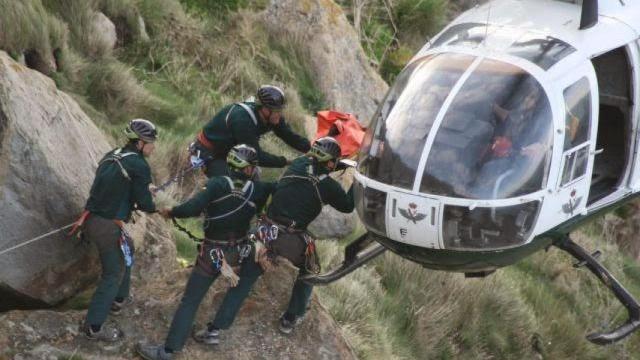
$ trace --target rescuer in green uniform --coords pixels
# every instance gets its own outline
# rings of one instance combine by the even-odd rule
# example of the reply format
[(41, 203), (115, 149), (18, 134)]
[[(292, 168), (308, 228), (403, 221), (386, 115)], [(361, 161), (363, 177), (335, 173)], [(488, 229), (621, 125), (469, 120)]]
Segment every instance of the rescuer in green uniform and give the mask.
[[(307, 155), (295, 159), (279, 181), (268, 209), (268, 216), (258, 222), (258, 235), (262, 234), (271, 239), (261, 239), (270, 252), (287, 258), (300, 269), (299, 276), (306, 274), (310, 267), (314, 267), (313, 260), (308, 257), (316, 255), (308, 253), (309, 246), (314, 246), (313, 241), (305, 231), (308, 224), (318, 216), (325, 203), (344, 213), (352, 212), (354, 208), (352, 188), (346, 193), (337, 181), (327, 175), (335, 168), (341, 153), (339, 144), (331, 137), (317, 139)], [(239, 308), (262, 271), (258, 267), (258, 276), (245, 277), (240, 280), (242, 286), (229, 289), (221, 306), (218, 310), (214, 320), (196, 334), (195, 340), (209, 344), (219, 344), (219, 331), (230, 327)], [(285, 333), (291, 332), (297, 320), (304, 315), (313, 287), (297, 279), (294, 286), (288, 308), (280, 320), (280, 330)]]
[[(239, 282), (232, 288), (245, 296), (239, 297), (225, 297), (222, 306), (238, 310), (242, 301), (250, 289), (251, 285), (262, 273), (260, 266), (254, 261), (255, 251), (246, 236), (251, 220), (264, 205), (275, 188), (275, 183), (268, 183), (251, 180), (255, 172), (258, 155), (256, 150), (249, 146), (242, 144), (233, 147), (228, 154), (229, 176), (215, 176), (209, 179), (205, 189), (186, 202), (171, 209), (162, 210), (161, 214), (166, 217), (182, 218), (195, 217), (206, 211), (204, 227), (205, 239), (201, 245), (198, 258), (189, 279), (180, 304), (174, 316), (168, 335), (163, 345), (150, 345), (138, 344), (137, 351), (144, 359), (171, 359), (173, 352), (181, 351), (191, 329), (197, 308), (211, 285), (218, 276), (226, 270), (222, 260), (232, 266), (241, 263)], [(217, 340), (217, 334), (200, 332), (195, 334), (196, 340), (209, 343)], [(230, 311), (218, 320), (226, 324), (228, 317), (234, 318), (235, 313)]]
[(310, 148), (310, 144), (307, 139), (293, 132), (281, 114), (286, 102), (284, 93), (278, 86), (264, 85), (258, 89), (255, 102), (238, 102), (224, 107), (205, 125), (192, 146), (191, 151), (206, 161), (206, 173), (208, 177), (214, 176), (227, 175), (226, 155), (235, 144), (243, 144), (253, 147), (258, 152), (258, 165), (265, 167), (272, 167), (281, 168), (288, 164), (286, 157), (273, 155), (262, 150), (259, 144), (259, 140), (262, 135), (271, 131), (288, 145), (301, 152), (306, 153)]
[[(328, 175), (335, 169), (341, 153), (340, 145), (331, 137), (324, 137), (315, 141), (310, 152), (305, 156), (300, 157), (293, 161), (279, 182), (267, 212), (268, 219), (280, 228), (278, 238), (271, 246), (272, 251), (289, 259), (293, 264), (299, 268), (299, 277), (295, 282), (287, 309), (280, 319), (280, 331), (286, 334), (290, 333), (305, 314), (313, 287), (299, 279), (314, 267), (318, 266), (310, 256), (315, 255), (315, 249), (311, 255), (307, 250), (309, 245), (313, 245), (313, 241), (306, 233), (307, 226), (320, 214), (322, 207), (326, 204), (343, 213), (351, 213), (354, 209), (353, 186), (346, 193), (338, 182)], [(295, 203), (289, 199), (296, 199)]]
[(130, 122), (124, 132), (130, 141), (124, 146), (107, 153), (99, 163), (84, 212), (77, 224), (82, 226), (82, 235), (97, 245), (102, 267), (101, 279), (91, 301), (82, 329), (83, 333), (90, 339), (109, 341), (116, 341), (122, 337), (121, 331), (114, 326), (103, 325), (110, 311), (115, 314), (121, 310), (129, 296), (131, 267), (133, 262), (133, 243), (123, 227), (123, 222), (128, 222), (134, 209), (152, 213), (156, 211), (149, 188), (152, 181), (149, 166), (145, 158), (154, 151), (157, 134), (156, 127), (149, 120), (135, 119)]

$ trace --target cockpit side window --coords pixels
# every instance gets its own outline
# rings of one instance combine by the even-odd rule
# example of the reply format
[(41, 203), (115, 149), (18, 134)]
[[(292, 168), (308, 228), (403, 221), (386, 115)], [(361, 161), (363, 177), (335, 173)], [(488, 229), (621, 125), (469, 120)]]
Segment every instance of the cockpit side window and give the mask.
[(590, 124), (591, 102), (590, 88), (588, 79), (584, 77), (572, 85), (565, 89), (563, 93), (565, 105), (565, 131), (564, 152), (587, 141), (590, 133)]
[(591, 98), (590, 87), (588, 79), (584, 77), (565, 89), (563, 93), (565, 105), (565, 134), (563, 150), (564, 150), (564, 164), (562, 176), (561, 187), (581, 177), (586, 173), (588, 158), (588, 143), (590, 130), (591, 116)]
[(445, 100), (458, 80), (473, 61), (473, 56), (458, 54), (436, 54), (416, 61), (403, 70), (377, 111), (369, 131), (365, 138), (361, 149), (359, 170), (368, 177), (386, 184), (411, 190), (415, 179), (416, 172), (428, 134)]

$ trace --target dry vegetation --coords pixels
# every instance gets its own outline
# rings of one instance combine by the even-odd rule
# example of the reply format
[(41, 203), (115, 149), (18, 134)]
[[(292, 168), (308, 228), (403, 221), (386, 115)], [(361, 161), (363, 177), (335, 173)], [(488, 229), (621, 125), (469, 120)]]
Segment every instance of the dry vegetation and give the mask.
[[(198, 0), (0, 0), (0, 48), (55, 79), (59, 87), (70, 93), (102, 129), (120, 143), (120, 129), (130, 118), (145, 117), (160, 123), (161, 137), (154, 163), (157, 181), (167, 178), (185, 159), (185, 148), (195, 133), (222, 104), (251, 96), (259, 84), (273, 82), (283, 85), (292, 100), (286, 116), (302, 131), (304, 116), (323, 106), (323, 96), (314, 86), (302, 55), (295, 53), (295, 40), (270, 37), (261, 27), (256, 11), (264, 7), (266, 1)], [(602, 320), (619, 321), (625, 315), (617, 303), (586, 270), (574, 270), (568, 257), (552, 249), (482, 280), (464, 280), (461, 275), (430, 271), (389, 254), (318, 293), (323, 304), (327, 306), (363, 359), (475, 359), (484, 358), (517, 359), (622, 359), (640, 358), (640, 336), (636, 335), (623, 343), (607, 347), (596, 347), (583, 339), (587, 330), (612, 326), (595, 322)], [(445, 17), (447, 0), (338, 1), (348, 10), (372, 61), (388, 79), (392, 79), (421, 41), (438, 29)], [(589, 226), (578, 238), (590, 248), (604, 248), (605, 264), (640, 298), (640, 269), (632, 259), (615, 255), (618, 247), (605, 239), (611, 236), (603, 222)], [(87, 30), (96, 11), (104, 12), (116, 25), (119, 40), (116, 49), (107, 48), (103, 40)], [(175, 234), (179, 252), (185, 260), (193, 256), (193, 245), (184, 235)], [(341, 259), (339, 243), (322, 243), (323, 259)], [(270, 151), (286, 152), (271, 136), (265, 145)], [(148, 40), (139, 26), (139, 18), (145, 21)], [(189, 191), (195, 184), (188, 181), (184, 187)], [(197, 228), (197, 222), (189, 222), (190, 228)], [(271, 170), (266, 177), (278, 176)]]

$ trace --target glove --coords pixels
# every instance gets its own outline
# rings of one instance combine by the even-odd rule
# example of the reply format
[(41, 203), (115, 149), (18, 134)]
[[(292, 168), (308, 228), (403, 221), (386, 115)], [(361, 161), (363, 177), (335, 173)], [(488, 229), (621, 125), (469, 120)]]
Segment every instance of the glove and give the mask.
[(254, 261), (259, 264), (263, 271), (265, 272), (269, 271), (272, 267), (272, 263), (268, 256), (268, 250), (261, 241), (255, 241), (255, 256)]
[(232, 267), (228, 264), (224, 258), (222, 260), (222, 264), (220, 270), (221, 275), (230, 283), (231, 287), (235, 287), (237, 286), (239, 281), (239, 277), (234, 271)]

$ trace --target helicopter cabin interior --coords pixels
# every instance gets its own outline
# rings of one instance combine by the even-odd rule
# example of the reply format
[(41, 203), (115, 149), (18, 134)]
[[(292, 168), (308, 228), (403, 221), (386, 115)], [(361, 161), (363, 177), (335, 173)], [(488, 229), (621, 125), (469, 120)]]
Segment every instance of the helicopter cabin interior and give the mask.
[(598, 56), (592, 59), (598, 82), (599, 98), (599, 117), (597, 133), (596, 151), (587, 206), (592, 204), (614, 192), (621, 186), (628, 168), (631, 164), (630, 157), (632, 138), (632, 83), (631, 63), (627, 51), (623, 46)]

